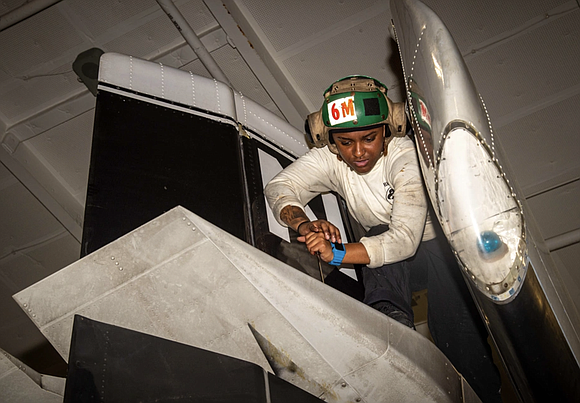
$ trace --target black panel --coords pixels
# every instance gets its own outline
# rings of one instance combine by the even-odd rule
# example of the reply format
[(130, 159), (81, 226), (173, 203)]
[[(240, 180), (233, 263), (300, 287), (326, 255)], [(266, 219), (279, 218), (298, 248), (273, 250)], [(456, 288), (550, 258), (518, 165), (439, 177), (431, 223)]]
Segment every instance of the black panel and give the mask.
[(380, 109), (379, 100), (376, 98), (367, 98), (363, 100), (365, 112), (365, 116), (371, 116), (380, 115)]
[[(268, 372), (267, 372), (270, 389), (270, 394), (271, 402), (280, 403), (319, 403), (323, 401), (292, 385)], [(291, 385), (291, 387), (287, 386)]]
[(107, 244), (178, 205), (184, 207), (239, 238), (247, 240), (244, 210), (244, 195), (237, 127), (150, 103), (102, 91), (98, 94), (89, 175), (88, 189), (83, 230), (82, 254), (86, 255)]
[[(65, 390), (64, 403), (131, 402), (219, 402), (254, 403), (267, 402), (265, 379), (265, 371), (253, 363), (142, 333), (95, 321), (76, 315), (74, 321), (69, 360), (69, 369)], [(302, 402), (320, 402), (317, 398), (285, 381), (269, 375), (271, 403)]]

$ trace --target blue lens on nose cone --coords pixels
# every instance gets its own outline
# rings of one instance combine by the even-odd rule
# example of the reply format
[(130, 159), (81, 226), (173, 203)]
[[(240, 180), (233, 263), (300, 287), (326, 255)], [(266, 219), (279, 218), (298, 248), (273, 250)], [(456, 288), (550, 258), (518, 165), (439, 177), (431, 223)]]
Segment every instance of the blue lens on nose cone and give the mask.
[(498, 250), (502, 246), (502, 242), (499, 236), (496, 232), (492, 231), (483, 231), (480, 235), (478, 242), (478, 247), (481, 252), (485, 254), (494, 252)]

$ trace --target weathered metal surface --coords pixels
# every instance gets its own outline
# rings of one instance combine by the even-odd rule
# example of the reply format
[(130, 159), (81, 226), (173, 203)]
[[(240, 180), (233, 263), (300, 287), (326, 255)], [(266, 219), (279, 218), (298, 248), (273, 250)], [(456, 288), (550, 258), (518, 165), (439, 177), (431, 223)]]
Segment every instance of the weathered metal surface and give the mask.
[(65, 379), (47, 375), (41, 374), (27, 366), (11, 355), (0, 349), (0, 402), (19, 403), (62, 403), (65, 384)]
[(16, 294), (14, 298), (64, 358), (68, 356), (74, 314), (195, 346), (255, 363), (273, 372), (251, 330), (249, 324), (297, 366), (312, 383), (323, 388), (308, 391), (328, 401), (343, 402), (365, 401), (369, 402), (386, 401), (408, 402), (429, 401), (462, 401), (464, 384), (461, 377), (438, 349), (420, 334), (390, 319), (369, 307), (282, 263), (221, 230), (181, 207), (177, 207), (36, 284)]

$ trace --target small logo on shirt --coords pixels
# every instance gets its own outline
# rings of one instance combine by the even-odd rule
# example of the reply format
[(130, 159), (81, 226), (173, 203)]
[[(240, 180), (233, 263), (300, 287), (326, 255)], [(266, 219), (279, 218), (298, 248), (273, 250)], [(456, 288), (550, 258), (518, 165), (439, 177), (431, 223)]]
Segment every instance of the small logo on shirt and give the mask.
[(383, 183), (386, 193), (386, 200), (391, 204), (393, 204), (394, 196), (394, 189), (390, 187), (390, 185), (386, 182)]

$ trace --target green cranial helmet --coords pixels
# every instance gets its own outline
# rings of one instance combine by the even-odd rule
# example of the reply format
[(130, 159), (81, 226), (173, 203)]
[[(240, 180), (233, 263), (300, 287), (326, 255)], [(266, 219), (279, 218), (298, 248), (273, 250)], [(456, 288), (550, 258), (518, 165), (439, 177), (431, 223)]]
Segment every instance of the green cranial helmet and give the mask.
[[(306, 137), (310, 146), (321, 147), (328, 146), (331, 152), (338, 154), (336, 146), (331, 140), (330, 135), (332, 131), (338, 130), (345, 131), (362, 129), (383, 124), (388, 125), (390, 133), (394, 136), (405, 136), (406, 117), (404, 110), (404, 103), (393, 103), (387, 96), (387, 87), (376, 79), (366, 76), (357, 75), (343, 78), (332, 84), (324, 93), (325, 100), (320, 110), (309, 115), (307, 120), (310, 138)], [(385, 136), (385, 142), (389, 141), (393, 136)]]

